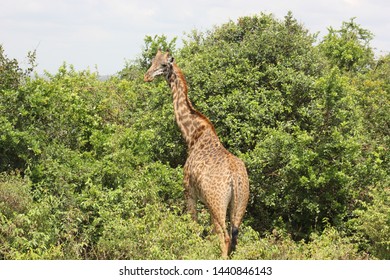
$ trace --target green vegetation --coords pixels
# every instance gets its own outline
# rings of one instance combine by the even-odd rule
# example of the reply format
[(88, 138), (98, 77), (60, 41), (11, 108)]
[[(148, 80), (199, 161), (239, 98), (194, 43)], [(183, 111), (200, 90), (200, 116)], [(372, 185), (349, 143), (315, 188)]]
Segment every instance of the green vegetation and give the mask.
[(250, 177), (251, 195), (234, 259), (390, 259), (390, 122), (390, 55), (376, 59), (369, 42), (374, 36), (353, 20), (342, 23), (340, 29), (329, 28), (329, 32), (321, 41), (311, 34), (289, 14), (281, 21), (271, 15), (262, 14), (228, 22), (203, 33), (195, 30), (188, 35), (182, 48), (176, 49), (175, 39), (169, 42), (165, 36), (146, 37), (142, 54), (139, 58), (127, 63), (118, 75), (101, 82), (97, 74), (87, 71), (76, 72), (72, 66), (62, 65), (57, 73), (31, 77), (35, 62), (35, 53), (28, 54), (30, 65), (26, 71), (0, 47), (0, 259), (215, 259), (220, 257), (218, 240), (212, 233), (207, 210), (199, 204), (199, 223), (193, 222), (185, 211), (182, 181), (182, 169), (186, 156), (186, 147), (174, 120), (171, 92), (163, 79), (151, 84), (143, 83), (143, 75), (150, 60), (159, 46), (170, 48), (188, 80), (191, 100), (198, 109), (210, 118), (225, 146), (245, 161)]

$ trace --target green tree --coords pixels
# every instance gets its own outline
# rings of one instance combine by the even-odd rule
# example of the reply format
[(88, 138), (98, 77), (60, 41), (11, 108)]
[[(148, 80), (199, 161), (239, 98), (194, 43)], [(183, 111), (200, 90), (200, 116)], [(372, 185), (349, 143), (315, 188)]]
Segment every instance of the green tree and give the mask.
[(28, 52), (27, 56), (28, 62), (28, 69), (22, 69), (16, 59), (11, 59), (6, 56), (3, 46), (0, 43), (0, 90), (11, 89), (16, 89), (19, 85), (22, 82), (30, 75), (36, 66), (36, 51)]
[(369, 44), (373, 38), (373, 34), (368, 30), (363, 28), (358, 24), (354, 22), (355, 18), (353, 18), (348, 22), (343, 22), (340, 29), (336, 31), (333, 27), (328, 28), (328, 33), (321, 42), (320, 47), (321, 50), (326, 56), (330, 60), (331, 64), (337, 66), (342, 70), (356, 72), (366, 72), (373, 64), (374, 54)]
[(30, 52), (27, 54), (29, 65), (27, 69), (22, 69), (17, 60), (8, 58), (5, 53), (2, 45), (0, 45), (0, 130), (2, 131), (0, 135), (0, 172), (5, 171), (11, 171), (16, 168), (25, 168), (27, 160), (30, 154), (29, 147), (31, 144), (27, 133), (21, 129), (21, 119), (20, 110), (24, 107), (23, 100), (21, 99), (18, 91), (20, 86), (21, 86), (27, 82), (31, 73), (36, 65), (35, 60), (36, 56), (36, 52)]

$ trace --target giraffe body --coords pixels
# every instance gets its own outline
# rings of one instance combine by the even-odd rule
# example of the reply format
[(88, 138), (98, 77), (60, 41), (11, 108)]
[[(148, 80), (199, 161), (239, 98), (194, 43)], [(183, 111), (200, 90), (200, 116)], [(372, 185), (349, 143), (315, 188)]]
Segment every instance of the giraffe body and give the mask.
[[(193, 108), (187, 94), (187, 85), (183, 74), (168, 52), (164, 54), (159, 50), (144, 78), (145, 81), (152, 81), (155, 76), (164, 75), (172, 91), (174, 109), (176, 121), (188, 146), (188, 156), (184, 168), (184, 185), (187, 208), (193, 219), (197, 221), (197, 210), (196, 205), (198, 200), (202, 201), (209, 210), (216, 232), (220, 238), (222, 255), (225, 259), (231, 251), (235, 249), (237, 241), (238, 230), (243, 218), (249, 198), (249, 182), (245, 166), (243, 162), (224, 148), (219, 139), (211, 122), (202, 114)], [(226, 226), (226, 217), (230, 208), (230, 235)]]

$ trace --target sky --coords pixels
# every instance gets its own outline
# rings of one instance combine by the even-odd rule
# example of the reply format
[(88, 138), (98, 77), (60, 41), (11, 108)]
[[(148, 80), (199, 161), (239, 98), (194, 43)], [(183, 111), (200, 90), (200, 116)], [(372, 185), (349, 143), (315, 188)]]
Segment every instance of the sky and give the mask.
[(372, 32), (375, 36), (371, 44), (377, 55), (387, 54), (390, 50), (390, 0), (226, 0), (165, 0), (161, 1), (153, 0), (0, 0), (0, 42), (9, 58), (16, 58), (24, 67), (27, 62), (26, 56), (29, 51), (36, 49), (38, 66), (35, 70), (41, 75), (45, 70), (54, 74), (63, 63), (72, 64), (78, 70), (89, 69), (103, 75), (115, 74), (124, 67), (126, 61), (135, 59), (141, 53), (145, 35), (167, 35), (169, 40), (176, 36), (179, 48), (185, 35), (195, 29), (205, 31), (231, 20), (236, 21), (239, 17), (271, 12), (277, 18), (282, 20), (288, 11), (292, 11), (294, 17), (312, 33), (320, 32), (319, 37), (326, 35), (328, 27), (339, 28), (343, 22), (355, 17), (358, 24)]

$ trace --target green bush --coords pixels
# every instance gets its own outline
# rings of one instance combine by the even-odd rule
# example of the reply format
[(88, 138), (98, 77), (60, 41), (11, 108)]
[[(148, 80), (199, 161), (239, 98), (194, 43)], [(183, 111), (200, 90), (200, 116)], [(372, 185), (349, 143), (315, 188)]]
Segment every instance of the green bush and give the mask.
[(13, 216), (16, 213), (24, 213), (30, 206), (32, 202), (31, 187), (31, 183), (27, 178), (23, 178), (18, 174), (14, 174), (0, 173), (0, 212), (5, 216), (9, 218)]
[(329, 227), (319, 234), (314, 233), (310, 236), (307, 242), (303, 240), (299, 242), (294, 241), (284, 230), (273, 230), (271, 234), (267, 234), (264, 238), (259, 238), (258, 232), (250, 228), (244, 228), (237, 251), (233, 254), (233, 259), (258, 259), (281, 260), (349, 260), (364, 259), (368, 257), (365, 254), (358, 251), (357, 245), (352, 242), (348, 237), (342, 236), (335, 228)]
[(203, 232), (203, 228), (199, 225), (193, 222), (188, 215), (181, 216), (166, 210), (166, 206), (162, 205), (152, 205), (150, 204), (145, 207), (142, 217), (135, 216), (126, 220), (119, 218), (106, 223), (102, 236), (97, 244), (96, 253), (97, 259), (215, 259), (219, 258), (219, 243), (217, 238), (213, 238), (209, 240), (204, 240), (201, 236)]
[(390, 211), (390, 189), (387, 187), (373, 189), (371, 192), (371, 203), (363, 203), (364, 208), (355, 211), (357, 217), (352, 222), (358, 233), (361, 233), (368, 244), (367, 248), (370, 253), (377, 258), (382, 259), (390, 259), (390, 219), (389, 215)]

